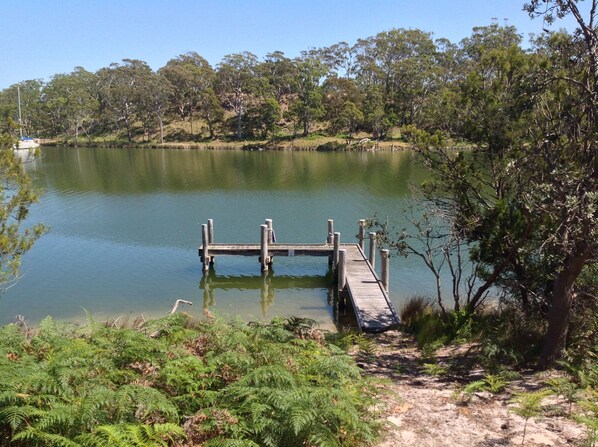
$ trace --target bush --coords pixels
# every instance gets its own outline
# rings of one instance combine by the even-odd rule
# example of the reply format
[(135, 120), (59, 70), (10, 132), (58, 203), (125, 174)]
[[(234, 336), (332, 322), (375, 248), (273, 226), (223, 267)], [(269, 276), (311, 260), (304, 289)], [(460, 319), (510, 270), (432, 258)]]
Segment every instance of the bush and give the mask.
[(336, 346), (328, 345), (311, 323), (297, 320), (278, 320), (266, 325), (224, 321), (218, 318), (205, 322), (194, 322), (181, 313), (143, 325), (140, 329), (106, 327), (93, 322), (81, 327), (59, 324), (50, 319), (45, 320), (37, 334), (28, 339), (14, 324), (0, 328), (0, 438), (6, 446), (65, 445), (149, 445), (250, 445), (291, 446), (300, 445), (364, 445), (376, 438), (379, 426), (370, 412), (375, 397), (374, 386), (363, 377), (351, 358)]

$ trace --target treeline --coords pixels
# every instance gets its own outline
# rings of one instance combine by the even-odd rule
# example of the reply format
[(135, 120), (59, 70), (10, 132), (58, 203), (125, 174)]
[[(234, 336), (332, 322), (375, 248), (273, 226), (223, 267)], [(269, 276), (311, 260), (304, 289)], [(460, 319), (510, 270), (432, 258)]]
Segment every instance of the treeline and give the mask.
[[(334, 135), (365, 132), (377, 139), (384, 139), (392, 127), (410, 125), (429, 131), (439, 130), (458, 137), (468, 138), (472, 99), (472, 83), (492, 88), (494, 79), (517, 68), (516, 64), (543, 51), (542, 38), (538, 38), (532, 51), (521, 48), (522, 38), (515, 27), (494, 23), (488, 26), (474, 28), (471, 36), (456, 44), (444, 39), (434, 39), (431, 33), (415, 29), (393, 29), (358, 41), (353, 45), (342, 42), (329, 47), (304, 51), (299, 58), (290, 59), (280, 51), (269, 53), (261, 60), (250, 52), (227, 55), (214, 68), (198, 53), (190, 52), (171, 59), (165, 66), (154, 72), (145, 61), (126, 59), (92, 73), (78, 66), (69, 74), (56, 74), (48, 82), (29, 80), (20, 83), (24, 131), (32, 136), (67, 139), (76, 143), (82, 138), (114, 134), (129, 141), (138, 140), (164, 142), (166, 125), (184, 120), (188, 125), (169, 128), (168, 139), (183, 141), (219, 138), (242, 138), (307, 135), (316, 130)], [(5, 127), (17, 116), (17, 84), (0, 92), (0, 120)]]

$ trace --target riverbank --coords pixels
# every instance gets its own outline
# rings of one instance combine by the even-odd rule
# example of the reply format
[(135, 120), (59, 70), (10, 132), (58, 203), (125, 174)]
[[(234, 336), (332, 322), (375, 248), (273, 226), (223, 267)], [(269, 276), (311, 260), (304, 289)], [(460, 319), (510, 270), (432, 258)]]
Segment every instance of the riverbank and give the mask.
[[(553, 446), (557, 447), (589, 445), (587, 428), (574, 420), (575, 414), (582, 411), (579, 405), (570, 403), (565, 397), (549, 389), (548, 383), (556, 383), (565, 377), (560, 371), (536, 372), (528, 370), (512, 372), (512, 379), (506, 380), (491, 392), (488, 386), (476, 389), (470, 384), (481, 384), (484, 380), (494, 376), (475, 363), (477, 347), (471, 344), (443, 347), (436, 352), (433, 360), (423, 354), (412, 338), (399, 331), (391, 331), (370, 337), (372, 344), (368, 350), (356, 352), (354, 356), (365, 375), (383, 380), (382, 419), (388, 424), (384, 437), (375, 447), (464, 447), (519, 446), (536, 447)], [(537, 414), (527, 420), (518, 413), (517, 396), (545, 389), (547, 394), (540, 404)]]
[(344, 139), (329, 137), (309, 137), (304, 138), (277, 140), (212, 140), (196, 142), (187, 141), (162, 143), (137, 141), (131, 142), (107, 138), (99, 138), (91, 140), (81, 140), (75, 145), (73, 141), (67, 141), (56, 139), (47, 139), (41, 140), (42, 145), (48, 146), (87, 147), (119, 148), (136, 148), (192, 150), (259, 150), (282, 151), (354, 151), (358, 152), (377, 151), (399, 151), (412, 149), (410, 145), (402, 141), (392, 140), (379, 141), (368, 138), (364, 138), (348, 141)]

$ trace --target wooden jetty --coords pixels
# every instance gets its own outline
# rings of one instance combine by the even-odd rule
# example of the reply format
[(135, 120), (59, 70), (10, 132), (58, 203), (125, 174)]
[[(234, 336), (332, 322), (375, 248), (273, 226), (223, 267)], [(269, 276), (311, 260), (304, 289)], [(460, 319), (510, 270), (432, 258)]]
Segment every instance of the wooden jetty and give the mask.
[(388, 263), (389, 259), (388, 250), (381, 250), (381, 280), (375, 272), (376, 233), (369, 233), (370, 244), (367, 257), (364, 251), (365, 229), (365, 220), (360, 220), (359, 225), (358, 243), (350, 244), (340, 242), (340, 233), (333, 231), (333, 220), (328, 220), (328, 236), (325, 244), (287, 244), (275, 242), (272, 220), (266, 219), (265, 224), (261, 225), (260, 243), (227, 244), (214, 242), (214, 231), (213, 220), (209, 219), (208, 224), (202, 225), (202, 244), (198, 249), (204, 272), (208, 271), (216, 256), (249, 256), (258, 257), (263, 272), (267, 272), (275, 256), (317, 256), (328, 257), (328, 261), (334, 271), (339, 294), (346, 293), (351, 301), (360, 329), (365, 332), (380, 332), (396, 327), (400, 321), (388, 296), (389, 278)]

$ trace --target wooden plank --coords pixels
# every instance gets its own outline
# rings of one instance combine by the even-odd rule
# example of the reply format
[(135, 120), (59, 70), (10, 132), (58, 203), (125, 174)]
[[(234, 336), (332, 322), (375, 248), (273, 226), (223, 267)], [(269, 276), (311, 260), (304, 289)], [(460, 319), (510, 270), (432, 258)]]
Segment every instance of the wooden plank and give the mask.
[(364, 253), (357, 245), (347, 250), (347, 288), (352, 301), (358, 323), (363, 331), (370, 332), (380, 332), (394, 327), (398, 325), (399, 321), (397, 316), (380, 281), (374, 271), (366, 260)]

